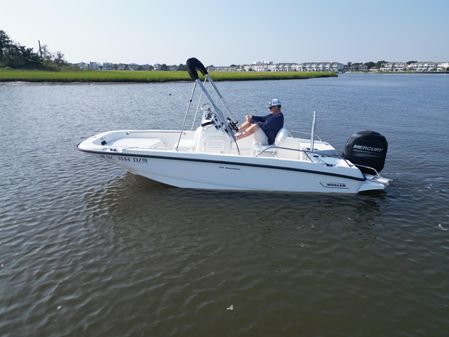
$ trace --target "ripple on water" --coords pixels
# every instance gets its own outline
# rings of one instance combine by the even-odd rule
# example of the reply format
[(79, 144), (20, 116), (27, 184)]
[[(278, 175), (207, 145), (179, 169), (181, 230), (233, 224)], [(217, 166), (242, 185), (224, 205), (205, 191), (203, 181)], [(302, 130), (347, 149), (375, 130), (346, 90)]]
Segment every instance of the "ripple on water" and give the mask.
[[(149, 128), (164, 128), (179, 121), (177, 110), (184, 112), (184, 104), (191, 88), (188, 84), (122, 85), (3, 85), (0, 91), (0, 123), (5, 130), (0, 136), (5, 152), (0, 170), (0, 289), (0, 334), (7, 336), (165, 336), (296, 335), (371, 336), (387, 335), (432, 336), (443, 335), (448, 325), (449, 286), (447, 266), (449, 214), (447, 208), (449, 185), (446, 175), (447, 158), (440, 155), (445, 149), (432, 140), (447, 134), (447, 84), (434, 85), (441, 77), (342, 77), (336, 79), (296, 81), (238, 83), (222, 83), (223, 92), (239, 105), (254, 110), (275, 91), (283, 93), (290, 124), (302, 127), (310, 111), (321, 110), (320, 133), (328, 135), (331, 142), (341, 147), (349, 134), (368, 126), (387, 135), (390, 145), (385, 174), (395, 180), (386, 192), (349, 196), (337, 196), (199, 191), (171, 188), (130, 174), (74, 149), (80, 138), (102, 130), (134, 128), (145, 120)], [(406, 92), (418, 89), (419, 97), (433, 95), (425, 107)], [(342, 128), (342, 111), (351, 123), (353, 129)], [(255, 98), (246, 98), (240, 94), (246, 90), (255, 91)], [(424, 114), (429, 125), (422, 129)], [(160, 107), (157, 112), (146, 107)]]

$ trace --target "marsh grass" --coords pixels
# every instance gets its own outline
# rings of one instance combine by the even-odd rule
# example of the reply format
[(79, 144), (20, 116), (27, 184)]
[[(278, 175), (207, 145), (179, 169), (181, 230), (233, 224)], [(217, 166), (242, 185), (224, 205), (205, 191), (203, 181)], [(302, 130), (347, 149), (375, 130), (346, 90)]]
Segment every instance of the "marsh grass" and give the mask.
[[(27, 70), (18, 70), (0, 69), (0, 81), (4, 82), (11, 81), (42, 82), (138, 82), (158, 82), (181, 81), (191, 81), (186, 71), (94, 71), (90, 70), (68, 71), (49, 71)], [(290, 79), (301, 79), (337, 76), (332, 72), (211, 72), (210, 74), (213, 79), (219, 81), (263, 80)]]

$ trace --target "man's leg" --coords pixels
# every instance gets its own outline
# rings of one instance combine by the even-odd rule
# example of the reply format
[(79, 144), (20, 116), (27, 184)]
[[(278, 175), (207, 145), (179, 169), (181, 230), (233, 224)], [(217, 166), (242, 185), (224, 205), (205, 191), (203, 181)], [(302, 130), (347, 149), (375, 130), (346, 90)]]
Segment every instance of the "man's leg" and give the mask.
[(239, 132), (245, 131), (246, 129), (252, 125), (249, 121), (245, 121), (244, 124), (243, 122), (239, 128)]
[[(257, 124), (252, 124), (244, 130), (239, 134), (236, 135), (236, 139), (238, 140), (244, 138), (245, 138), (255, 133), (259, 127)], [(243, 124), (242, 125), (243, 127)]]

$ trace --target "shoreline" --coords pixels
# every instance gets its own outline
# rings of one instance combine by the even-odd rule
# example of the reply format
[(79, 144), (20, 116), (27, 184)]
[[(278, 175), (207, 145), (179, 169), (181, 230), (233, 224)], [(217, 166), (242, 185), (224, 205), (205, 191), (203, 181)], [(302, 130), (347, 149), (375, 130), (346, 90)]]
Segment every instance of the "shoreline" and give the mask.
[(437, 74), (449, 74), (449, 72), (421, 72), (403, 71), (385, 72), (381, 72), (371, 71), (373, 72), (367, 71), (354, 71), (350, 72), (342, 73), (344, 74), (384, 74), (388, 75), (395, 74)]
[[(89, 70), (85, 71), (52, 71), (30, 70), (11, 70), (0, 70), (0, 82), (51, 82), (62, 83), (71, 82), (94, 83), (151, 83), (174, 82), (183, 81), (190, 82), (191, 80), (186, 71), (93, 71)], [(214, 81), (241, 81), (264, 80), (305, 79), (327, 77), (337, 77), (338, 75), (333, 72), (211, 72), (210, 75)]]

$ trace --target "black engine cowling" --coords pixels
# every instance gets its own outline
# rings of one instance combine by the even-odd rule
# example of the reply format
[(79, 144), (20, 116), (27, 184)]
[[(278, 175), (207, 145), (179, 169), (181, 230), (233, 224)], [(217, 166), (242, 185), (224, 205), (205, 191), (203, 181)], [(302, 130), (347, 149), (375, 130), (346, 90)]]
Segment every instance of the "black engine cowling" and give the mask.
[[(343, 154), (344, 158), (350, 161), (354, 164), (371, 167), (379, 172), (383, 169), (386, 157), (388, 146), (388, 142), (384, 136), (374, 131), (362, 131), (352, 135), (347, 142)], [(368, 169), (363, 167), (359, 167), (362, 172), (370, 174), (374, 174), (373, 170)]]

